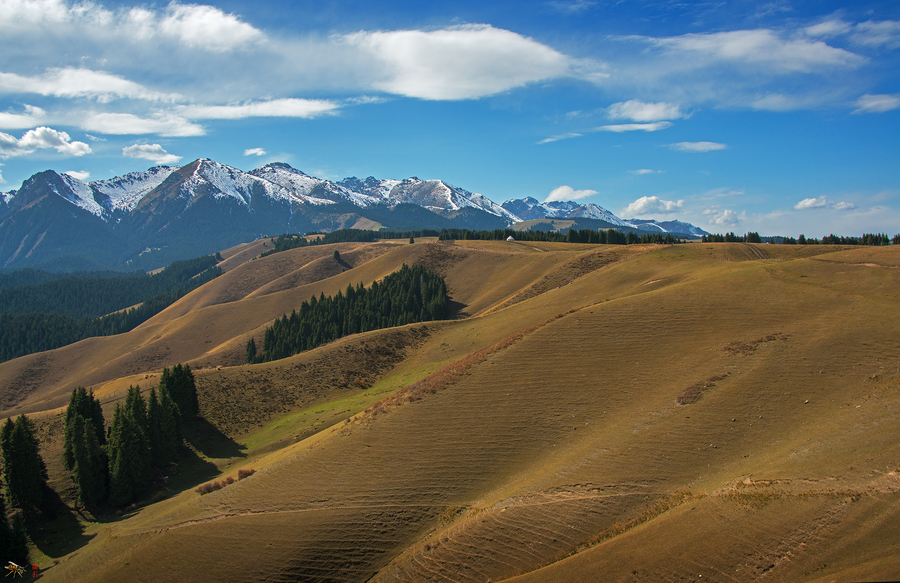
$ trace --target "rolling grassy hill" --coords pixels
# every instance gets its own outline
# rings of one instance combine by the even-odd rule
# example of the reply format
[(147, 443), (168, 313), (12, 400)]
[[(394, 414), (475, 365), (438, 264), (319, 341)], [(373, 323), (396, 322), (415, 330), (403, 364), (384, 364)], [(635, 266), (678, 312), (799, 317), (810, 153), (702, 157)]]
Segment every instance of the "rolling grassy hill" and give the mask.
[[(72, 492), (61, 469), (60, 412), (74, 384), (92, 385), (109, 409), (131, 383), (150, 388), (163, 366), (186, 361), (195, 369), (204, 419), (186, 428), (191, 449), (156, 499), (95, 522), (67, 513), (34, 537), (43, 578), (49, 581), (158, 581), (171, 576), (200, 581), (636, 581), (640, 580), (789, 581), (900, 579), (900, 394), (900, 254), (896, 249), (720, 244), (627, 247), (484, 241), (418, 242), (412, 245), (391, 243), (342, 244), (292, 250), (255, 260), (265, 240), (223, 252), (225, 273), (126, 335), (97, 339), (0, 364), (0, 386), (13, 404), (1, 416), (28, 412), (41, 421), (42, 445), (54, 485), (66, 501)], [(241, 365), (246, 341), (309, 297), (380, 279), (405, 264), (422, 263), (445, 276), (454, 304), (454, 319), (354, 335), (279, 362)], [(193, 489), (203, 481), (236, 475), (241, 468), (256, 468), (255, 475), (202, 497)]]

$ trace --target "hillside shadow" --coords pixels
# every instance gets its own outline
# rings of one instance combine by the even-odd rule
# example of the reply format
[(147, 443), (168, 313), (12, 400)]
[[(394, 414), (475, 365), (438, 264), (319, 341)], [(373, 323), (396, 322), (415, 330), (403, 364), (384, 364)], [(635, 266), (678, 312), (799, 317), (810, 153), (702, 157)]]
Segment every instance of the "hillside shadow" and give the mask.
[(42, 507), (42, 518), (26, 519), (26, 528), (30, 539), (40, 552), (52, 559), (59, 558), (76, 551), (87, 544), (95, 535), (88, 535), (84, 533), (84, 527), (73, 510), (64, 503), (58, 493), (49, 487), (45, 489)]
[(227, 436), (205, 418), (197, 417), (184, 423), (183, 434), (186, 441), (205, 457), (210, 458), (231, 458), (246, 457), (244, 445), (239, 444)]
[(448, 303), (448, 319), (454, 320), (455, 319), (463, 319), (467, 318), (471, 316), (471, 314), (464, 310), (469, 306), (465, 304), (455, 301), (451, 299)]

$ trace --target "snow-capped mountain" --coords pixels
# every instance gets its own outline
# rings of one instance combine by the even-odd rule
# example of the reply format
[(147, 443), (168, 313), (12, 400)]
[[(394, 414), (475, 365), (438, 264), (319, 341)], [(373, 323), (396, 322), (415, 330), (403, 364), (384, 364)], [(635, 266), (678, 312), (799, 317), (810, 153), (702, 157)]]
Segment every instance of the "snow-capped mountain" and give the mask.
[(609, 211), (593, 203), (583, 204), (572, 201), (552, 201), (542, 203), (531, 197), (523, 199), (508, 200), (503, 203), (502, 207), (522, 220), (528, 220), (544, 218), (584, 218), (601, 220), (616, 226), (632, 226)]
[(711, 234), (706, 231), (689, 223), (677, 220), (661, 221), (650, 219), (627, 219), (624, 221), (638, 229), (650, 231), (658, 231), (666, 233), (675, 233), (699, 236)]
[(0, 195), (0, 268), (39, 266), (55, 261), (54, 266), (89, 265), (93, 268), (155, 268), (174, 261), (220, 250), (259, 237), (284, 233), (347, 228), (363, 218), (394, 230), (438, 229), (443, 228), (498, 229), (523, 220), (538, 218), (594, 219), (613, 226), (643, 230), (703, 234), (689, 223), (633, 220), (624, 221), (598, 205), (568, 201), (540, 202), (533, 198), (507, 201), (500, 206), (488, 198), (438, 180), (404, 179), (346, 178), (338, 182), (312, 177), (284, 163), (273, 163), (248, 172), (208, 159), (199, 159), (181, 167), (160, 166), (114, 178), (86, 183), (69, 175), (50, 170), (33, 175), (18, 188)]
[(111, 212), (118, 211), (129, 212), (134, 209), (143, 197), (169, 177), (179, 167), (169, 166), (157, 166), (141, 172), (134, 172), (110, 179), (90, 182), (89, 186), (94, 192), (94, 199)]

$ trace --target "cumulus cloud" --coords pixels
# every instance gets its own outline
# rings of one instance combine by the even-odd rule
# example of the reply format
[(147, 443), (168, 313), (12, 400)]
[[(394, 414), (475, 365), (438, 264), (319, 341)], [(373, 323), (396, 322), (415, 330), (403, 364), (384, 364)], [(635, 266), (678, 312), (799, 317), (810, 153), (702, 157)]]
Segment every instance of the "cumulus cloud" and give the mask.
[(137, 158), (150, 160), (158, 164), (170, 164), (178, 162), (182, 157), (168, 153), (160, 144), (135, 144), (123, 148), (122, 153), (125, 157)]
[(655, 214), (666, 214), (676, 212), (682, 209), (684, 205), (684, 200), (672, 201), (667, 201), (654, 196), (644, 196), (629, 204), (622, 212), (622, 216), (633, 217)]
[(552, 190), (545, 200), (544, 202), (579, 200), (585, 198), (598, 194), (597, 191), (591, 190), (576, 190), (568, 186), (564, 185)]
[(664, 102), (652, 103), (648, 103), (637, 100), (630, 100), (625, 102), (615, 103), (607, 108), (607, 114), (612, 119), (628, 119), (638, 122), (652, 122), (686, 117), (678, 105)]
[(377, 63), (377, 77), (371, 81), (372, 87), (389, 93), (432, 100), (453, 100), (479, 98), (540, 81), (569, 76), (571, 72), (569, 58), (556, 50), (516, 33), (486, 25), (464, 25), (433, 31), (412, 30), (365, 32), (354, 33), (342, 37), (344, 43), (369, 55), (373, 63)]
[(28, 131), (19, 140), (11, 135), (0, 132), (0, 157), (5, 158), (29, 154), (39, 149), (54, 149), (61, 155), (77, 157), (92, 153), (90, 146), (83, 142), (71, 140), (70, 136), (66, 133), (42, 126)]
[[(165, 16), (160, 19), (158, 29), (161, 34), (174, 37), (190, 48), (198, 48), (219, 52), (232, 50), (248, 44), (263, 40), (264, 36), (262, 32), (231, 14), (227, 14), (215, 7), (206, 5), (182, 4), (173, 1), (167, 6)], [(140, 12), (133, 12), (131, 16), (145, 26), (152, 14), (145, 10), (136, 9)]]
[(674, 150), (687, 152), (698, 153), (720, 150), (726, 149), (727, 145), (725, 144), (705, 141), (699, 142), (682, 142), (671, 144), (669, 147)]
[(661, 122), (645, 123), (622, 124), (606, 125), (595, 128), (596, 131), (606, 131), (619, 133), (631, 131), (641, 131), (650, 132), (662, 130), (672, 126), (672, 122), (662, 121)]
[(109, 73), (81, 68), (50, 69), (43, 75), (31, 77), (22, 76), (17, 74), (0, 72), (0, 92), (11, 93), (32, 93), (41, 95), (71, 98), (84, 97), (93, 98), (102, 103), (106, 103), (115, 98), (126, 98), (156, 101), (174, 101), (182, 97), (177, 94), (169, 94), (151, 90), (137, 83)]
[(75, 178), (82, 181), (86, 181), (90, 176), (90, 172), (82, 170), (83, 171), (67, 171), (64, 173)]
[(740, 216), (737, 213), (730, 209), (711, 208), (704, 211), (703, 214), (708, 217), (709, 224), (719, 226), (731, 226), (740, 224), (741, 220)]
[(835, 202), (829, 201), (825, 195), (813, 198), (807, 198), (800, 201), (793, 206), (794, 210), (807, 210), (823, 208), (831, 208), (837, 210), (851, 210), (857, 207), (853, 204), (848, 202)]
[(243, 119), (251, 117), (288, 117), (311, 118), (326, 114), (333, 113), (341, 106), (335, 102), (327, 100), (315, 100), (292, 98), (285, 98), (266, 101), (252, 102), (239, 105), (196, 105), (179, 108), (179, 112), (186, 117), (193, 119)]
[(882, 113), (900, 108), (900, 94), (865, 94), (855, 102), (857, 108), (852, 113), (856, 114), (863, 113)]
[(163, 112), (159, 112), (149, 117), (142, 117), (128, 113), (96, 113), (89, 115), (80, 122), (82, 129), (106, 134), (123, 135), (132, 135), (155, 134), (174, 137), (198, 136), (205, 135), (205, 131), (203, 127), (175, 114)]
[(815, 198), (808, 198), (804, 199), (797, 203), (794, 207), (795, 210), (805, 210), (817, 208), (822, 208), (828, 205), (825, 195)]
[(244, 156), (264, 156), (267, 152), (262, 148), (250, 148), (244, 150)]

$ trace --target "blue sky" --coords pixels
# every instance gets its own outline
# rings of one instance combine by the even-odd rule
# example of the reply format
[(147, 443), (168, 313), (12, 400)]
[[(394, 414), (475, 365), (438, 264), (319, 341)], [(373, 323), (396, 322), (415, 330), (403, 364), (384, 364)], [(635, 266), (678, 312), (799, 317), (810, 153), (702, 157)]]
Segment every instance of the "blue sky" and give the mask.
[(511, 198), (570, 199), (596, 203), (624, 218), (682, 219), (709, 230), (816, 236), (900, 231), (900, 6), (897, 2), (553, 0), (505, 2), (226, 1), (206, 3), (69, 2), (62, 0), (0, 0), (0, 190), (13, 190), (33, 173), (50, 168), (94, 181), (160, 164), (184, 164), (203, 156), (247, 170), (279, 160), (317, 177), (438, 178), (501, 202)]

